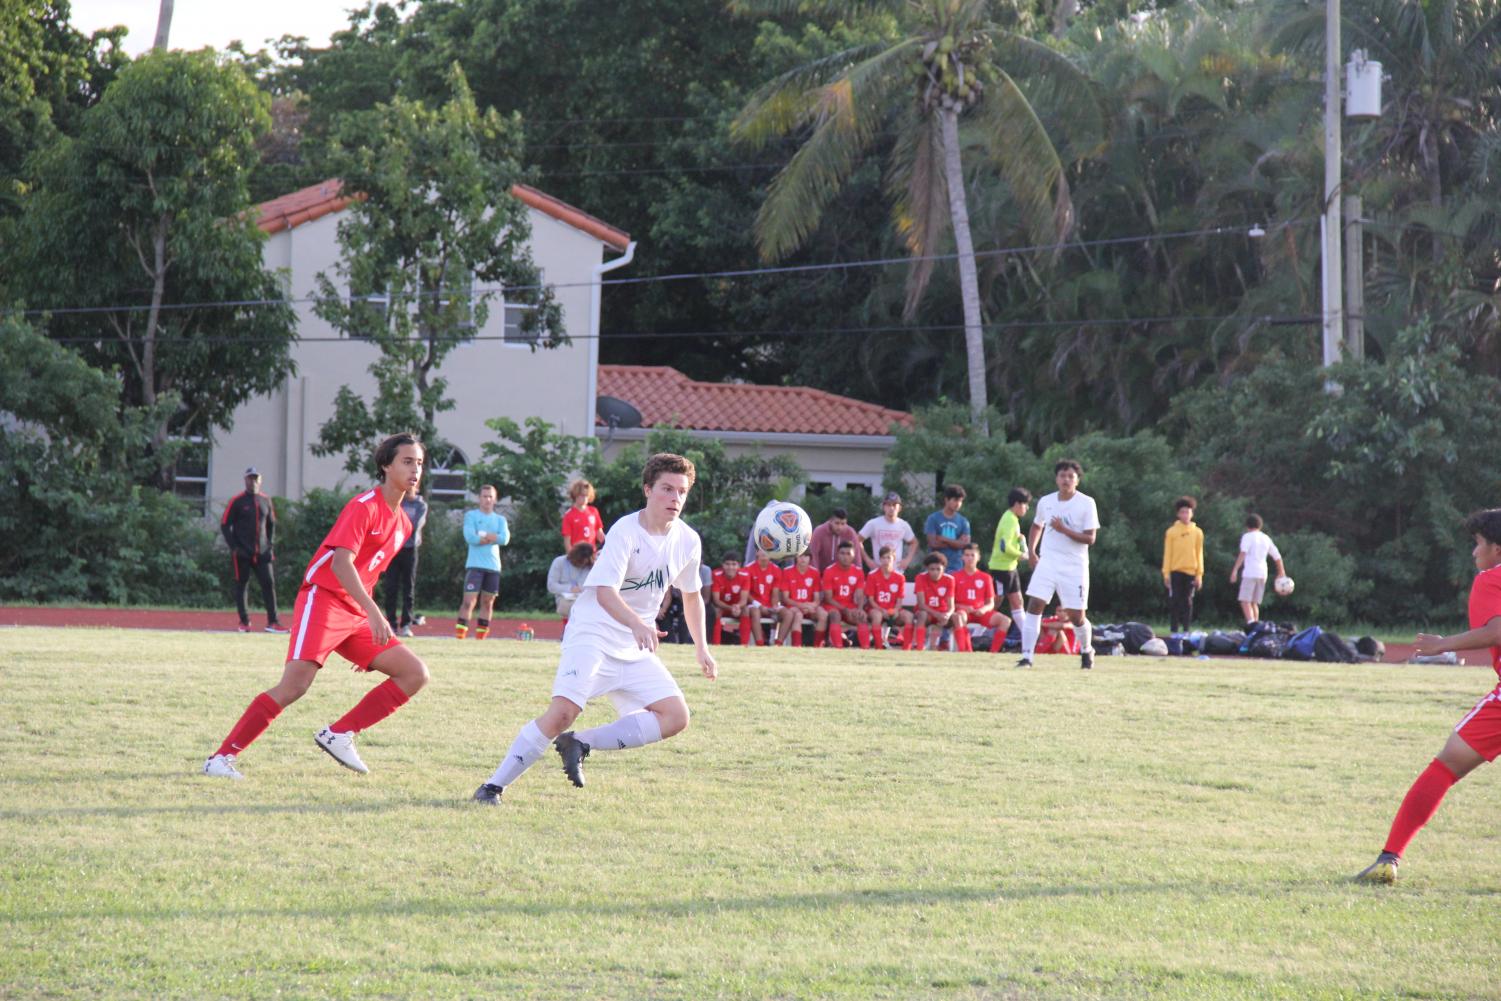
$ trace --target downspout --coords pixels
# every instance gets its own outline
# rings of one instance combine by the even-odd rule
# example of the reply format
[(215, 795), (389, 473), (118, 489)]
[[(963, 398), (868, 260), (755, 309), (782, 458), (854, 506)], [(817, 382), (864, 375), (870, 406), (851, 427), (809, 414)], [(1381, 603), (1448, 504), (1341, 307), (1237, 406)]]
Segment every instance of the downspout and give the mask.
[(600, 323), (602, 292), (602, 277), (605, 273), (631, 263), (638, 243), (632, 239), (621, 256), (593, 267), (594, 280), (591, 288), (588, 352), (587, 410), (584, 423), (585, 435), (594, 437), (595, 429), (600, 337)]

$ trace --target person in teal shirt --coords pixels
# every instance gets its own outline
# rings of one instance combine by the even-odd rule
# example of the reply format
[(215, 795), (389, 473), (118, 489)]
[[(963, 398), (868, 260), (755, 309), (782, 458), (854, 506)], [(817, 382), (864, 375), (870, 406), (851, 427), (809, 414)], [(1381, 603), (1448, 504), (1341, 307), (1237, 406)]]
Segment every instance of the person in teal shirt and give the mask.
[(1007, 499), (1008, 507), (999, 520), (988, 566), (993, 578), (998, 602), (1004, 597), (1012, 611), (1013, 622), (1023, 607), (1021, 583), (1017, 563), (1028, 556), (1026, 539), (1020, 528), (1020, 519), (1027, 514), (1032, 496), (1026, 488), (1016, 487), (1009, 492)]
[(509, 544), (510, 534), (506, 518), (495, 510), (499, 493), (495, 486), (487, 484), (479, 489), (479, 508), (466, 512), (463, 523), (463, 533), (468, 546), (464, 592), (456, 624), (456, 639), (466, 639), (469, 625), (468, 618), (478, 601), (480, 610), (476, 620), (475, 639), (485, 639), (488, 635), (493, 607), (499, 588), (501, 564), (499, 547)]

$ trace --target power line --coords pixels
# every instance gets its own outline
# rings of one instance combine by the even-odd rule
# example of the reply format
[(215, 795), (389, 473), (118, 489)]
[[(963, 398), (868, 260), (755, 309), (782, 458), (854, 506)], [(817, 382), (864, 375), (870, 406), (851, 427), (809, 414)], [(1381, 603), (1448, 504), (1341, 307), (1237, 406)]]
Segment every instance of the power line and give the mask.
[[(877, 258), (846, 262), (835, 262), (616, 278), (597, 281), (505, 286), (477, 286), (413, 294), (410, 298), (415, 301), (427, 298), (451, 298), (458, 294), (503, 295), (521, 292), (602, 286), (620, 286), (707, 279), (742, 278), (850, 270), (926, 262), (941, 262), (958, 259), (958, 253)], [(1202, 229), (1071, 242), (1062, 246), (1066, 250), (1096, 248), (1230, 234), (1248, 237), (1248, 226), (1217, 226)], [(270, 299), (222, 300), (191, 303), (166, 303), (155, 307), (162, 312), (215, 308), (254, 308), (319, 303), (322, 297), (305, 296)], [(147, 312), (153, 308), (149, 305), (66, 306), (47, 309), (0, 309), (0, 315), (19, 315), (23, 317)], [(1056, 249), (1052, 244), (1036, 244), (976, 252), (975, 259), (988, 259), (1050, 251)], [(1311, 220), (1294, 218), (1278, 225), (1287, 227), (1306, 224)], [(346, 298), (379, 301), (368, 296), (351, 296)]]
[[(760, 331), (623, 332), (606, 334), (569, 336), (568, 341), (609, 340), (677, 340), (798, 338), (822, 336), (874, 335), (925, 333), (961, 333), (967, 328), (962, 324), (930, 324), (926, 325), (893, 325)], [(1210, 315), (1181, 314), (1174, 315), (1056, 320), (1013, 320), (982, 324), (982, 329), (993, 332), (1022, 329), (1044, 329), (1154, 325), (1174, 323), (1218, 323), (1240, 320), (1250, 325), (1283, 326), (1319, 325), (1323, 317), (1314, 314)], [(218, 335), (209, 337), (159, 337), (156, 343), (235, 344), (281, 342), (282, 338)], [(352, 336), (296, 337), (296, 343), (338, 343), (378, 345), (377, 339)], [(543, 347), (542, 341), (519, 340), (501, 335), (481, 335), (454, 340), (456, 345), (490, 341), (508, 341), (518, 346)], [(112, 339), (94, 336), (51, 337), (56, 344), (107, 343)], [(404, 339), (398, 343), (426, 344), (427, 340), (421, 337)]]

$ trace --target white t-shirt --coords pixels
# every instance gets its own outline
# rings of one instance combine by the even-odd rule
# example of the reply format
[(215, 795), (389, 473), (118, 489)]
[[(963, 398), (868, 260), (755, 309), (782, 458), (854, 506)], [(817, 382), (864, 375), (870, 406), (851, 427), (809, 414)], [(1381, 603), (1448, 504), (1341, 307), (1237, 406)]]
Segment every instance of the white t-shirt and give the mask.
[(1075, 532), (1084, 532), (1100, 528), (1096, 504), (1093, 497), (1077, 492), (1066, 502), (1060, 500), (1057, 491), (1040, 498), (1035, 509), (1034, 523), (1043, 526), (1043, 533), (1039, 539), (1039, 560), (1045, 560), (1056, 566), (1087, 568), (1089, 561), (1089, 546), (1050, 529), (1049, 524), (1055, 516), (1061, 518), (1064, 525)]
[(907, 541), (915, 539), (915, 534), (909, 523), (901, 517), (890, 523), (883, 515), (869, 519), (859, 531), (860, 538), (871, 540), (871, 555), (879, 562), (881, 547), (890, 545), (893, 549), (899, 566), (905, 556)]
[(1271, 538), (1261, 530), (1253, 530), (1243, 534), (1240, 544), (1240, 552), (1246, 555), (1241, 571), (1244, 578), (1266, 579), (1268, 575), (1268, 557), (1281, 561), (1280, 553)]
[(654, 622), (666, 588), (672, 586), (697, 591), (700, 582), (701, 542), (697, 533), (678, 519), (672, 522), (666, 535), (651, 536), (640, 523), (640, 511), (625, 516), (610, 527), (604, 544), (584, 584), (584, 588), (571, 613), (562, 644), (564, 649), (584, 645), (595, 647), (618, 659), (637, 659), (648, 654), (639, 648), (629, 628), (613, 619), (598, 601), (598, 587), (615, 587), (626, 604), (647, 623)]

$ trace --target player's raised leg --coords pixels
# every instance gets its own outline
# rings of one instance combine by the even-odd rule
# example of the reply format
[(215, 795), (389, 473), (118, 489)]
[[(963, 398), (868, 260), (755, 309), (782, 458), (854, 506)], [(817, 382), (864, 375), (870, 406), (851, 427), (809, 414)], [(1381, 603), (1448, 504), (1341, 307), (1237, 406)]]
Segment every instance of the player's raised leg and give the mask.
[(318, 746), (347, 768), (362, 774), (369, 772), (354, 746), (354, 735), (373, 726), (395, 712), (427, 684), (429, 674), (426, 665), (411, 649), (397, 644), (388, 647), (373, 657), (366, 669), (387, 675), (387, 679), (372, 689), (349, 711), (314, 735)]

